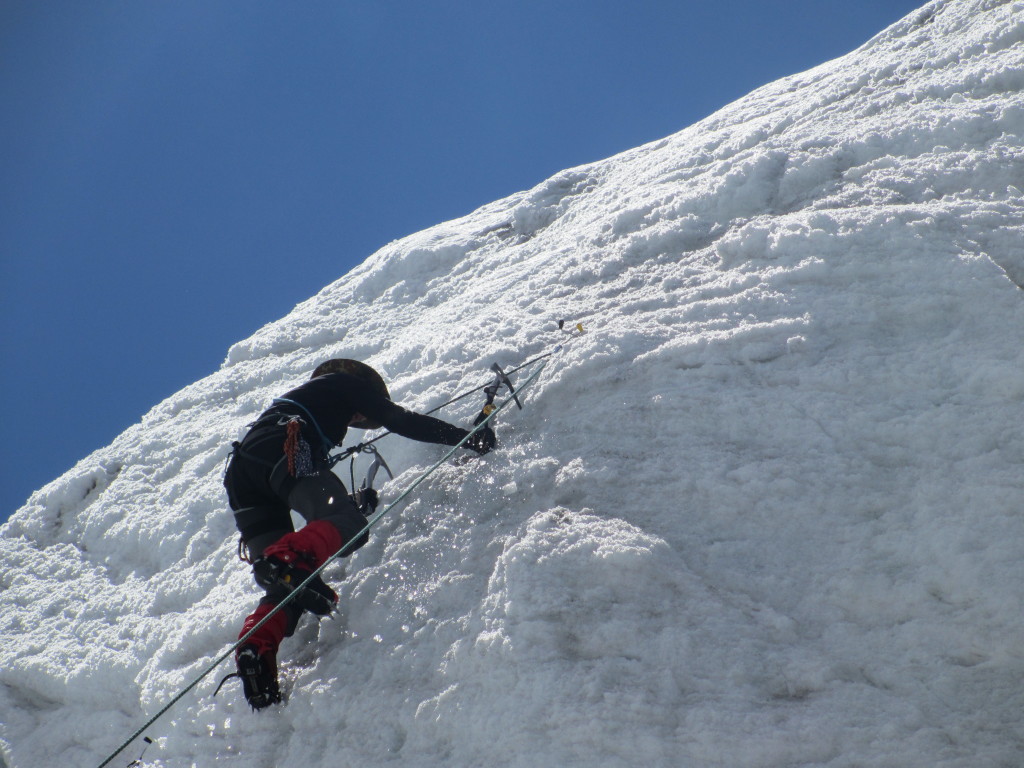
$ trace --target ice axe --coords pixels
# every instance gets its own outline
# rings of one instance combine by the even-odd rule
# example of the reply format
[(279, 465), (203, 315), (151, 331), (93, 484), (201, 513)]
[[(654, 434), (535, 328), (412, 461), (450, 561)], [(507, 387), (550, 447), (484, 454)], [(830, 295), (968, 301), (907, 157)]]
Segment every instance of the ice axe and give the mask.
[(498, 363), (494, 363), (490, 369), (496, 374), (493, 382), (484, 388), (486, 400), (485, 404), (474, 421), (474, 426), (478, 425), (488, 417), (495, 410), (494, 401), (502, 386), (507, 387), (510, 395), (519, 409), (523, 407), (511, 380)]
[(367, 471), (360, 488), (353, 493), (353, 500), (362, 514), (366, 515), (368, 510), (376, 506), (377, 493), (373, 486), (379, 468), (383, 468), (390, 479), (394, 479), (393, 474), (383, 457), (373, 445), (367, 445), (362, 448), (362, 452), (373, 454), (374, 458)]

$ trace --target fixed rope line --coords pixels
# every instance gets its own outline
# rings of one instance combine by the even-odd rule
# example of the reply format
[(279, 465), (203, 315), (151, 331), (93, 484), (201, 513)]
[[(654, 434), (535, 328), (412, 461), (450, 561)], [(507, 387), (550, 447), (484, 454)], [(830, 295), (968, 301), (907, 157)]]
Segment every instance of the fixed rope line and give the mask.
[[(367, 519), (365, 527), (356, 534), (292, 591), (245, 634), (239, 639), (127, 739), (96, 768), (104, 768), (146, 730), (195, 687), (226, 659), (230, 656), (273, 616), (293, 599), (335, 559), (345, 555), (353, 543), (361, 538), (386, 514), (392, 510), (444, 463), (475, 434), (480, 431), (501, 411), (535, 380), (543, 370), (547, 363), (543, 362), (510, 396), (497, 406), (458, 443), (446, 452), (444, 456), (416, 478), (412, 484), (390, 504)], [(558, 351), (557, 348), (543, 357), (548, 357)], [(530, 363), (525, 363), (515, 370), (520, 370)], [(538, 358), (531, 362), (536, 362), (543, 358)]]
[[(531, 359), (511, 369), (505, 371), (505, 375), (510, 375), (519, 371), (539, 361), (552, 356), (563, 349), (563, 345), (559, 344), (548, 352)], [(491, 383), (487, 383), (470, 390), (466, 391), (426, 412), (429, 415), (473, 394), (486, 388)]]

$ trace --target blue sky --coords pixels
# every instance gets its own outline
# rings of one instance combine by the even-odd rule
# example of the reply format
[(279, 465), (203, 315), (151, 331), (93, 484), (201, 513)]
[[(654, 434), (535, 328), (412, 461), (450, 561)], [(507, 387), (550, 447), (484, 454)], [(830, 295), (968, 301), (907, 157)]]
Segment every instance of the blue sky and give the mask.
[(230, 345), (278, 318), (387, 243), (542, 181), (563, 168), (597, 160), (676, 132), (761, 85), (845, 54), (920, 5), (917, 0), (629, 0), (523, 0), (515, 3), (466, 0), (430, 3), (410, 0), (173, 0), (3, 0), (0, 7), (0, 322), (3, 331), (0, 395), (7, 406), (0, 438), (0, 521), (38, 489), (117, 436), (162, 399), (218, 369)]

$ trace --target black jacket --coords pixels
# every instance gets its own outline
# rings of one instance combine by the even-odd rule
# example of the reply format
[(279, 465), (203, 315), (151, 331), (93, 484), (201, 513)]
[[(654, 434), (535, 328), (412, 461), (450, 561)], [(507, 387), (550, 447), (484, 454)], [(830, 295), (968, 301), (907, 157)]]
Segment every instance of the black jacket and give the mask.
[[(300, 416), (307, 421), (311, 418), (316, 423), (311, 427), (314, 432), (318, 429), (322, 436), (317, 442), (326, 442), (326, 447), (339, 445), (345, 437), (349, 424), (356, 412), (399, 435), (422, 442), (455, 445), (467, 436), (468, 431), (438, 419), (407, 410), (380, 395), (369, 382), (342, 372), (336, 372), (317, 377), (284, 394), (268, 412)], [(320, 438), (320, 434), (310, 434), (307, 439), (313, 439)]]
[(340, 444), (354, 415), (358, 413), (398, 434), (418, 441), (454, 445), (466, 437), (468, 431), (435, 418), (406, 410), (380, 395), (368, 382), (338, 371), (315, 378), (286, 393), (258, 418), (243, 440), (237, 445), (224, 479), (232, 509), (238, 510), (247, 507), (274, 508), (284, 504), (296, 481), (286, 470), (284, 450), (286, 425), (289, 418), (297, 416), (302, 419), (302, 432), (312, 451), (312, 458), (317, 467), (326, 467), (327, 454), (333, 446)]

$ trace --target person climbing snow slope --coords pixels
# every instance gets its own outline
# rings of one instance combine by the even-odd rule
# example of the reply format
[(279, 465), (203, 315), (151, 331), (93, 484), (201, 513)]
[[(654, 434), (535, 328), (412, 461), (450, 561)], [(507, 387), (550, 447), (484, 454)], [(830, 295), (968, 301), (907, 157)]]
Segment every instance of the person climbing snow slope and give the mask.
[[(370, 488), (367, 499), (352, 495), (331, 469), (327, 453), (343, 441), (349, 427), (364, 429), (386, 428), (397, 434), (422, 442), (456, 445), (468, 435), (469, 431), (435, 418), (404, 409), (392, 402), (386, 383), (377, 371), (356, 359), (330, 359), (317, 367), (308, 381), (279, 398), (253, 423), (242, 441), (236, 444), (223, 481), (241, 538), (240, 551), (252, 567), (255, 580), (267, 593), (243, 623), (240, 639), (270, 613), (279, 602), (349, 541), (348, 555), (366, 543), (368, 535), (355, 539), (367, 524), (364, 515), (376, 505), (376, 495)], [(245, 698), (255, 711), (281, 701), (276, 658), (281, 641), (294, 633), (303, 612), (327, 616), (337, 607), (338, 595), (318, 576), (239, 647), (235, 655), (237, 673), (243, 683)], [(495, 433), (487, 426), (473, 435), (464, 446), (482, 455), (495, 447)], [(290, 510), (295, 510), (307, 522), (299, 531), (294, 530)]]

